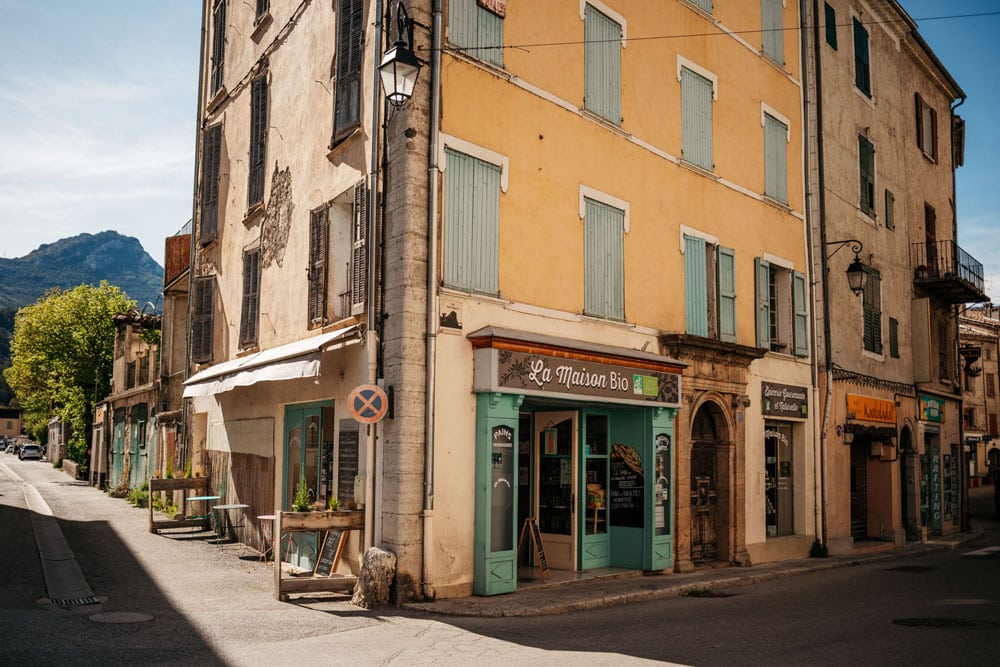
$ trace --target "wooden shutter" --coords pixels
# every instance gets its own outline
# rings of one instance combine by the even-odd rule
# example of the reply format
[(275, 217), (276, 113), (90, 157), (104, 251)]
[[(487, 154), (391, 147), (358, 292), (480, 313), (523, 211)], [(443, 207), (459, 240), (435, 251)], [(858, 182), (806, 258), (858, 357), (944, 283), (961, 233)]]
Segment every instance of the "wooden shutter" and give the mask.
[(682, 158), (707, 170), (713, 170), (712, 101), (712, 81), (686, 68), (682, 68), (681, 73), (682, 119)]
[(718, 311), (719, 339), (726, 342), (736, 342), (737, 335), (736, 326), (736, 292), (735, 269), (735, 250), (719, 246), (717, 250), (717, 279), (719, 298)]
[(254, 78), (251, 85), (251, 116), (248, 189), (248, 208), (263, 202), (266, 152), (266, 143), (268, 116), (268, 93), (267, 74)]
[(360, 123), (361, 105), (361, 74), (365, 29), (363, 0), (339, 0), (337, 4), (336, 86), (334, 120), (334, 143), (345, 139)]
[(464, 154), (446, 149), (444, 248), (444, 282), (450, 286), (494, 295), (499, 293), (498, 280), (500, 167)]
[(312, 211), (310, 218), (310, 237), (308, 283), (308, 319), (310, 327), (325, 324), (327, 281), (328, 229), (328, 208), (325, 206), (317, 210)]
[(623, 253), (624, 212), (601, 202), (585, 199), (584, 239), (585, 261), (584, 289), (585, 295), (584, 313), (619, 320), (624, 320), (624, 286)]
[(878, 354), (882, 354), (881, 307), (880, 272), (872, 267), (866, 267), (868, 277), (863, 294), (863, 313), (864, 317), (863, 330), (863, 339), (864, 349)]
[(886, 189), (884, 193), (885, 199), (885, 224), (886, 228), (891, 230), (895, 228), (894, 217), (894, 195), (892, 191)]
[(621, 29), (620, 25), (588, 4), (585, 11), (585, 105), (586, 109), (617, 125), (621, 123)]
[(692, 4), (709, 13), (711, 13), (713, 8), (713, 4), (712, 0), (691, 0)]
[(869, 34), (861, 22), (854, 18), (853, 23), (854, 45), (855, 83), (856, 87), (867, 96), (871, 97), (870, 65), (869, 44)]
[(868, 215), (874, 215), (874, 190), (875, 186), (874, 179), (874, 145), (865, 137), (860, 134), (858, 138), (859, 154), (860, 196), (860, 209)]
[(241, 347), (257, 344), (259, 310), (260, 268), (260, 249), (244, 252), (243, 263), (243, 293), (241, 315), (240, 338), (239, 343)]
[(214, 278), (210, 276), (196, 279), (194, 286), (194, 301), (192, 309), (192, 324), (191, 335), (192, 357), (195, 362), (203, 362), (210, 361), (212, 357)]
[(475, 0), (450, 0), (448, 8), (448, 26), (447, 33), (449, 42), (476, 58), (483, 60), (499, 67), (503, 67), (503, 51), (501, 47), (503, 42), (503, 14), (482, 6)]
[(222, 87), (224, 78), (223, 76), (224, 66), (226, 22), (226, 0), (215, 0), (213, 12), (213, 37), (211, 67), (211, 94), (215, 93)]
[(771, 346), (770, 341), (770, 303), (769, 292), (770, 270), (769, 262), (760, 258), (755, 258), (756, 338), (757, 347), (769, 350)]
[(203, 245), (217, 238), (218, 224), (220, 162), (221, 158), (222, 126), (220, 122), (207, 128), (203, 132), (202, 157), (202, 173), (200, 219), (200, 240)]
[(762, 47), (764, 54), (779, 64), (784, 65), (782, 8), (783, 0), (761, 0), (762, 34)]
[(708, 307), (706, 242), (702, 238), (684, 235), (684, 260), (686, 332), (693, 335), (708, 336), (708, 324), (707, 313)]
[(922, 97), (919, 92), (914, 92), (915, 104), (915, 120), (916, 138), (917, 146), (926, 152), (926, 149), (924, 145), (924, 127), (923, 122), (924, 118), (923, 111), (923, 102)]
[(834, 8), (829, 3), (825, 3), (825, 31), (827, 43), (836, 51), (838, 47), (837, 40), (837, 34), (836, 13)]
[(355, 187), (354, 191), (351, 272), (351, 314), (360, 314), (365, 312), (367, 307), (368, 255), (368, 222), (369, 192), (366, 182), (362, 180)]
[(938, 155), (937, 150), (938, 139), (937, 120), (936, 108), (929, 108), (930, 132), (929, 142), (930, 142), (929, 150), (927, 151), (931, 158), (936, 160)]
[(794, 355), (802, 357), (808, 356), (809, 352), (808, 327), (808, 301), (805, 275), (799, 272), (792, 272), (793, 336)]
[(990, 413), (988, 416), (988, 422), (989, 434), (993, 436), (1000, 434), (998, 431), (998, 415), (995, 413)]
[(768, 114), (764, 114), (764, 126), (765, 140), (764, 153), (765, 175), (765, 195), (777, 201), (787, 204), (787, 149), (788, 129), (786, 125)]
[(894, 318), (890, 317), (888, 320), (889, 324), (889, 338), (890, 356), (894, 358), (899, 358), (898, 325), (898, 321)]

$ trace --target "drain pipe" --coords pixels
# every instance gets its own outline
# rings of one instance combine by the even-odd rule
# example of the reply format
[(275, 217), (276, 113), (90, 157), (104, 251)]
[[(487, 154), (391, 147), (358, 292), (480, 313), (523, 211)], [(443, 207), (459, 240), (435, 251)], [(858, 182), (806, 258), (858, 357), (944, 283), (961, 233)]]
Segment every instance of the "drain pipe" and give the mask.
[[(960, 490), (960, 524), (961, 530), (966, 531), (971, 529), (970, 515), (968, 510), (969, 496), (968, 466), (965, 451), (966, 444), (964, 420), (958, 420), (959, 432), (959, 457), (960, 463), (959, 470)], [(956, 111), (967, 99), (963, 92), (958, 101), (950, 106), (950, 139), (952, 187), (951, 192), (953, 216), (953, 228), (952, 233), (953, 243), (957, 251), (958, 246), (957, 195), (957, 166), (955, 162), (955, 123)], [(954, 320), (955, 342), (953, 346), (953, 352), (956, 363), (956, 369), (960, 367), (960, 318), (961, 310), (960, 306), (951, 306), (955, 316)], [(961, 372), (956, 372), (960, 391), (958, 395), (958, 414), (964, 414), (964, 404), (961, 390), (962, 376)]]
[(442, 19), (441, 0), (433, 0), (432, 21), (432, 42), (428, 153), (427, 290), (427, 312), (426, 331), (424, 489), (422, 517), (422, 573), (421, 592), (425, 599), (434, 600), (436, 596), (431, 579), (431, 564), (433, 533), (434, 485), (434, 456), (436, 377), (436, 334), (438, 322), (437, 277), (438, 245), (438, 229), (437, 222), (439, 201), (438, 172), (438, 149), (440, 126)]

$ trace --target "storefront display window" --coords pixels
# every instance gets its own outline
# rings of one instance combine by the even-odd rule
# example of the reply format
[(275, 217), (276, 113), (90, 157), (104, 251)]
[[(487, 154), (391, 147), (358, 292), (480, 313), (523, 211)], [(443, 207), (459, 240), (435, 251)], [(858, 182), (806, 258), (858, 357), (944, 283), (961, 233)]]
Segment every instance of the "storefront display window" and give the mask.
[(607, 453), (608, 435), (608, 417), (601, 415), (588, 415), (586, 422), (586, 439), (584, 448), (586, 471), (586, 513), (584, 519), (585, 534), (589, 535), (606, 533), (608, 463)]
[(793, 510), (793, 494), (792, 429), (790, 424), (767, 422), (765, 426), (765, 515), (766, 533), (768, 537), (790, 535), (794, 533)]
[(492, 503), (491, 508), (491, 550), (495, 552), (513, 550), (513, 533), (514, 529), (513, 514), (513, 484), (514, 454), (513, 450), (514, 432), (510, 426), (501, 425), (491, 428), (492, 441), (491, 460)]
[(655, 534), (659, 536), (671, 534), (671, 510), (670, 506), (671, 480), (671, 436), (665, 433), (659, 433), (655, 439), (655, 488), (654, 523)]

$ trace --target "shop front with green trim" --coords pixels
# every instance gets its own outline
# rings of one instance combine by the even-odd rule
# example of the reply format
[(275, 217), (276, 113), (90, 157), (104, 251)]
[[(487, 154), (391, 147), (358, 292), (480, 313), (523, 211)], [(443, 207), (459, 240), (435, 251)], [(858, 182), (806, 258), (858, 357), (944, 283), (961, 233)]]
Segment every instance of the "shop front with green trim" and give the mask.
[(674, 462), (673, 449), (676, 410), (680, 407), (682, 362), (645, 352), (492, 327), (468, 335), (474, 350), (474, 390), (476, 394), (476, 456), (474, 594), (489, 595), (510, 592), (529, 582), (553, 576), (555, 571), (578, 573), (609, 568), (658, 571), (673, 567)]

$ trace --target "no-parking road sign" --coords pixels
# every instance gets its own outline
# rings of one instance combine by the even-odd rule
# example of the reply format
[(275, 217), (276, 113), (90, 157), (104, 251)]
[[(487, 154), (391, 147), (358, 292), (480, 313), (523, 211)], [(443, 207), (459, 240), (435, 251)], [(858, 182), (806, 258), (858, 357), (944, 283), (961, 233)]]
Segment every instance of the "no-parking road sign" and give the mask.
[(375, 385), (365, 384), (355, 388), (348, 397), (348, 405), (351, 416), (360, 423), (369, 424), (377, 423), (386, 415), (389, 405), (387, 394), (383, 389)]

